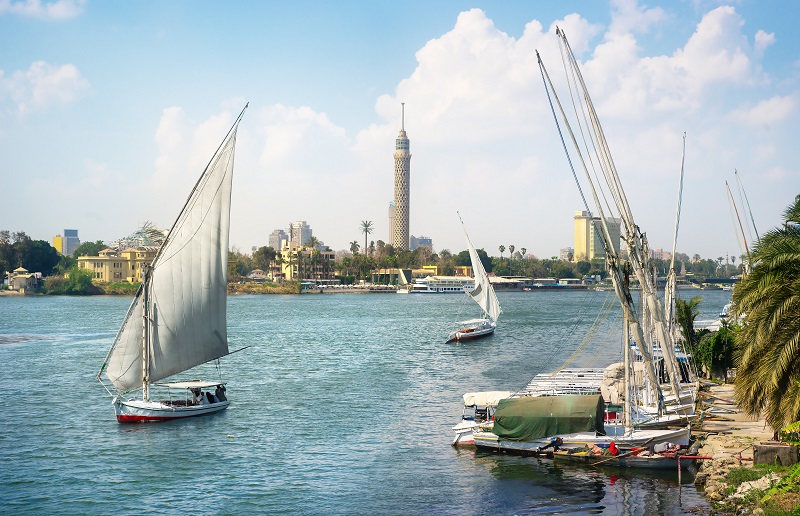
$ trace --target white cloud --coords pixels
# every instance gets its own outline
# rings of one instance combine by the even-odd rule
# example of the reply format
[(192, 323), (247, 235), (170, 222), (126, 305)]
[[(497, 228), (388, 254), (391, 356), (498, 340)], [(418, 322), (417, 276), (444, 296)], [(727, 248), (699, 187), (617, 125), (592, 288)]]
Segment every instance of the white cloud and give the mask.
[[(450, 30), (419, 48), (415, 70), (375, 100), (376, 122), (350, 135), (317, 105), (260, 104), (250, 107), (238, 131), (230, 242), (245, 251), (266, 243), (268, 233), (295, 220), (307, 220), (316, 236), (335, 249), (345, 249), (352, 240), (364, 241), (358, 227), (360, 220), (374, 221), (373, 239), (388, 240), (387, 207), (393, 196), (393, 144), (400, 128), (400, 102), (406, 102), (405, 127), (411, 140), (411, 233), (433, 237), (435, 249), (463, 250), (463, 237), (455, 212), (460, 209), (475, 244), (496, 255), (498, 245), (515, 245), (539, 256), (551, 256), (572, 242), (572, 212), (583, 208), (553, 122), (536, 61), (537, 49), (567, 104), (555, 25), (567, 32), (601, 119), (634, 214), (655, 248), (670, 246), (683, 131), (688, 131), (682, 229), (678, 250), (717, 256), (725, 236), (732, 240), (723, 185), (736, 168), (744, 172), (756, 218), (774, 208), (776, 192), (800, 191), (793, 127), (798, 97), (790, 81), (779, 81), (762, 72), (760, 62), (776, 37), (753, 28), (746, 36), (742, 17), (731, 7), (720, 7), (703, 15), (691, 37), (662, 52), (649, 51), (650, 37), (670, 13), (655, 12), (628, 2), (618, 2), (607, 30), (574, 13), (554, 22), (531, 20), (517, 39), (499, 30), (481, 9), (462, 12)], [(241, 108), (241, 99), (227, 99), (212, 113), (199, 114), (174, 105), (163, 110), (154, 135), (157, 151), (152, 170), (125, 171), (123, 177), (145, 179), (129, 191), (147, 192), (142, 197), (118, 200), (110, 209), (138, 215), (124, 227), (126, 232), (145, 219), (167, 227)], [(87, 184), (108, 184), (114, 176), (100, 164), (88, 164)], [(1, 86), (11, 81), (0, 76)]]
[(70, 19), (80, 15), (83, 11), (86, 0), (58, 0), (51, 2), (36, 0), (0, 0), (0, 15), (7, 13), (14, 14), (19, 16), (53, 20), (61, 20)]
[[(476, 244), (496, 254), (498, 244), (513, 244), (545, 257), (556, 253), (557, 248), (571, 244), (571, 212), (582, 207), (555, 130), (535, 60), (535, 51), (539, 49), (553, 76), (562, 75), (556, 37), (535, 20), (528, 23), (522, 36), (516, 39), (497, 29), (480, 9), (461, 12), (452, 30), (426, 43), (416, 54), (417, 66), (409, 76), (399, 82), (395, 91), (380, 96), (374, 105), (380, 120), (350, 137), (334, 121), (311, 107), (261, 106), (245, 124), (252, 148), (238, 150), (232, 240), (245, 249), (263, 243), (270, 231), (297, 219), (308, 220), (316, 236), (337, 250), (360, 238), (357, 228), (360, 220), (372, 220), (376, 229), (371, 238), (388, 240), (387, 207), (393, 195), (393, 144), (400, 127), (400, 102), (406, 102), (405, 126), (411, 141), (411, 233), (433, 237), (436, 249), (462, 250), (463, 246), (455, 212), (460, 210)], [(700, 194), (720, 187), (719, 173), (733, 170), (747, 144), (730, 123), (707, 120), (706, 105), (720, 103), (724, 114), (737, 108), (719, 92), (727, 88), (751, 88), (757, 99), (767, 78), (760, 72), (758, 57), (742, 32), (742, 20), (733, 9), (719, 8), (703, 17), (691, 39), (671, 55), (646, 55), (636, 36), (620, 19), (582, 67), (596, 103), (635, 213), (657, 248), (669, 246), (683, 130), (689, 130), (687, 157), (688, 213)], [(568, 32), (573, 49), (591, 50), (590, 41), (601, 29), (576, 14), (554, 23)], [(779, 114), (795, 108), (793, 95), (765, 101), (738, 117), (780, 122)], [(627, 16), (629, 26), (638, 19), (637, 28), (656, 25), (667, 14), (644, 10), (631, 3), (619, 3), (620, 17)], [(774, 182), (781, 176), (767, 167)], [(687, 248), (699, 244), (681, 241)]]
[(23, 116), (35, 111), (43, 111), (54, 105), (66, 105), (74, 102), (91, 91), (91, 87), (88, 81), (83, 77), (76, 66), (69, 64), (59, 66), (50, 64), (43, 61), (35, 61), (26, 71), (15, 71), (8, 77), (0, 70), (0, 99), (6, 97), (14, 104), (19, 115)]
[(639, 6), (636, 0), (611, 0), (612, 13), (612, 22), (608, 33), (615, 34), (624, 34), (634, 32), (646, 32), (651, 26), (656, 25), (666, 18), (666, 13), (659, 7), (649, 9)]
[(731, 113), (731, 118), (736, 121), (747, 125), (756, 126), (767, 126), (782, 122), (794, 118), (797, 106), (797, 94), (785, 96), (776, 96), (762, 101), (750, 108), (745, 108), (736, 110)]
[[(764, 50), (772, 41), (771, 36), (758, 31), (753, 46), (742, 32), (744, 21), (733, 7), (725, 6), (713, 10), (704, 15), (686, 44), (671, 55), (644, 55), (639, 43), (632, 32), (615, 32), (611, 30), (605, 35), (604, 42), (597, 46), (591, 59), (582, 66), (601, 115), (625, 116), (644, 120), (657, 113), (672, 112), (692, 112), (707, 106), (709, 102), (720, 98), (720, 91), (766, 84), (768, 79), (761, 69), (759, 60)], [(638, 8), (628, 6), (635, 12), (639, 12)]]
[(771, 46), (775, 41), (775, 37), (774, 33), (767, 33), (762, 30), (758, 30), (755, 35), (755, 46), (754, 44), (755, 55), (760, 58), (763, 54), (767, 47)]

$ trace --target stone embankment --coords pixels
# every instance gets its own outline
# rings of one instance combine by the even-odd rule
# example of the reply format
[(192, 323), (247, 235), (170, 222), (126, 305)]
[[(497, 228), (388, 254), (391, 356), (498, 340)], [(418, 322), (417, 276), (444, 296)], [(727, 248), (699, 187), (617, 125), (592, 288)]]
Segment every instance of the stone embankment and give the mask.
[[(695, 431), (703, 440), (703, 445), (697, 454), (715, 458), (703, 461), (695, 478), (695, 483), (704, 486), (705, 495), (708, 500), (715, 503), (726, 502), (735, 504), (734, 498), (744, 496), (744, 491), (730, 494), (725, 478), (730, 470), (743, 467), (748, 468), (753, 467), (754, 444), (772, 440), (774, 431), (765, 423), (764, 418), (755, 418), (745, 415), (733, 403), (734, 389), (731, 384), (711, 387), (703, 424), (699, 431)], [(748, 482), (740, 487), (739, 491), (750, 489), (766, 489), (777, 483), (780, 479), (768, 476), (754, 483)]]

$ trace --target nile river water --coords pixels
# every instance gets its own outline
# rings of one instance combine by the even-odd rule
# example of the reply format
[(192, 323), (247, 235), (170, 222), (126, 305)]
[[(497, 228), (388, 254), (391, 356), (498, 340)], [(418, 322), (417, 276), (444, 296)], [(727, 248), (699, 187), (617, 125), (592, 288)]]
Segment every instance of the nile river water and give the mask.
[[(0, 377), (3, 383), (0, 399), (0, 507), (4, 513), (83, 514), (201, 513), (206, 514), (304, 513), (345, 514), (550, 514), (566, 512), (597, 514), (676, 514), (708, 511), (708, 504), (693, 486), (691, 475), (661, 474), (555, 466), (549, 460), (495, 455), (450, 447), (451, 427), (460, 419), (462, 393), (479, 390), (515, 390), (524, 386), (534, 374), (558, 368), (582, 342), (605, 302), (614, 303), (612, 314), (574, 366), (602, 366), (620, 359), (620, 309), (611, 292), (499, 292), (504, 311), (495, 336), (461, 345), (443, 343), (454, 321), (478, 315), (463, 295), (332, 294), (293, 296), (241, 296), (228, 298), (228, 330), (231, 349), (250, 347), (223, 359), (221, 368), (232, 404), (228, 410), (210, 416), (159, 424), (120, 425), (115, 421), (111, 399), (95, 377), (131, 299), (122, 297), (0, 297)], [(713, 318), (730, 299), (730, 292), (703, 291), (700, 320)], [(216, 371), (208, 365), (183, 377), (217, 379)], [(686, 298), (698, 291), (682, 292)]]

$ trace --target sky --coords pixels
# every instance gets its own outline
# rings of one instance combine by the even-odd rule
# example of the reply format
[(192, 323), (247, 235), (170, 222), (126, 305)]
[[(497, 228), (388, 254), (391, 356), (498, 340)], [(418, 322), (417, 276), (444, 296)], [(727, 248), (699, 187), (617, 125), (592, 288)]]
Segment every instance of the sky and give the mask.
[[(400, 129), (401, 102), (405, 102), (405, 126), (411, 145), (411, 234), (432, 238), (435, 251), (466, 249), (458, 211), (475, 245), (498, 257), (500, 244), (546, 259), (573, 243), (573, 216), (583, 205), (554, 123), (536, 59), (537, 49), (557, 86), (565, 84), (555, 27), (563, 28), (576, 55), (600, 119), (636, 222), (646, 233), (652, 248), (672, 249), (684, 132), (686, 136), (685, 173), (677, 251), (713, 259), (745, 253), (725, 186), (728, 181), (740, 215), (762, 233), (781, 223), (783, 211), (800, 191), (800, 35), (792, 24), (800, 17), (800, 3), (767, 0), (715, 1), (455, 1), (189, 1), (0, 0), (0, 228), (48, 241), (65, 229), (78, 229), (81, 241), (111, 241), (132, 233), (147, 220), (168, 229), (208, 160), (245, 104), (249, 103), (238, 133), (231, 214), (231, 246), (245, 252), (267, 244), (269, 233), (305, 219), (316, 237), (336, 251), (364, 240), (360, 222), (373, 221), (371, 240), (389, 241), (388, 208), (394, 194), (394, 141)], [(744, 227), (749, 246), (754, 229)]]

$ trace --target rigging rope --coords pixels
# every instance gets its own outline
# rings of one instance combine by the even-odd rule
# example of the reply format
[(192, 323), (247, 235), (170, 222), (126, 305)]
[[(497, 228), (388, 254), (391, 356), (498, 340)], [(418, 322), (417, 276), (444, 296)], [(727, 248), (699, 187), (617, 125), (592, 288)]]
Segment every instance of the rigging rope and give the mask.
[(554, 376), (559, 372), (565, 368), (584, 352), (588, 346), (593, 341), (600, 329), (606, 322), (613, 308), (614, 304), (609, 292), (606, 297), (601, 308), (587, 333), (582, 341), (573, 353), (559, 368), (552, 372), (550, 376)]

